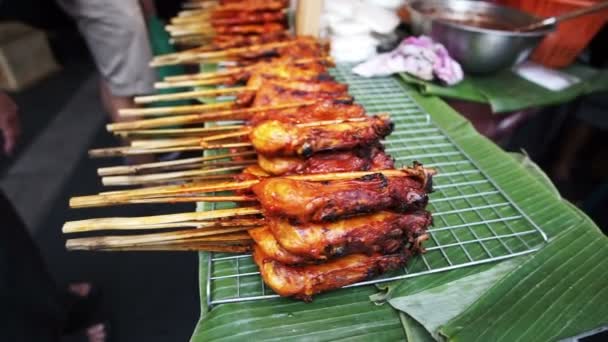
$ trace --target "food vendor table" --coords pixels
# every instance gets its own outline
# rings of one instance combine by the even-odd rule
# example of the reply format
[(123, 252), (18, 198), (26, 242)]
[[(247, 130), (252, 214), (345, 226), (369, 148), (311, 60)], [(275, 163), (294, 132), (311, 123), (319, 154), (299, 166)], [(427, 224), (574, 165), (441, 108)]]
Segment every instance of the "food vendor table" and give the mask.
[[(453, 338), (492, 340), (496, 337), (546, 336), (551, 338), (566, 337), (606, 324), (607, 307), (591, 304), (608, 297), (608, 277), (608, 241), (587, 217), (563, 200), (533, 163), (519, 156), (508, 154), (474, 131), (469, 123), (438, 98), (421, 96), (397, 77), (366, 79), (353, 76), (348, 65), (340, 65), (333, 72), (337, 80), (349, 84), (349, 91), (370, 113), (389, 112), (396, 124), (395, 132), (383, 143), (401, 166), (416, 160), (439, 170), (429, 207), (435, 218), (426, 254), (412, 259), (406, 268), (367, 283), (316, 296), (312, 303), (303, 303), (292, 299), (278, 298), (262, 284), (255, 266), (247, 256), (200, 253), (201, 318), (193, 334), (193, 341), (225, 340), (296, 339), (323, 340), (354, 339), (379, 341), (437, 337), (441, 334)], [(517, 317), (527, 315), (525, 308), (534, 308), (534, 319), (522, 320)], [(557, 259), (572, 265), (572, 273), (559, 267)], [(200, 210), (212, 209), (201, 204)], [(552, 315), (559, 308), (559, 317)]]

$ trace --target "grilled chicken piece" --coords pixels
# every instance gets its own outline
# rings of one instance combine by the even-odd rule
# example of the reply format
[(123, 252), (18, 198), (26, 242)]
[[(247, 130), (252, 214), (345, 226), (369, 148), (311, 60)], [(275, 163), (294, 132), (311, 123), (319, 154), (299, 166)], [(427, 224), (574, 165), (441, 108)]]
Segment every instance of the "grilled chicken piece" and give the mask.
[(271, 58), (284, 57), (288, 57), (301, 59), (306, 58), (323, 58), (328, 56), (329, 45), (321, 43), (310, 37), (298, 37), (289, 41), (293, 43), (281, 46), (262, 47), (239, 54), (237, 60), (247, 61), (248, 60), (252, 61), (253, 60), (257, 61)]
[(355, 254), (343, 257), (317, 265), (295, 266), (287, 266), (268, 257), (259, 246), (254, 246), (254, 260), (259, 267), (261, 275), (265, 283), (281, 296), (292, 296), (307, 301), (311, 301), (313, 295), (355, 283), (403, 266), (407, 260), (407, 254), (394, 254), (388, 255), (374, 254), (370, 256), (363, 254)]
[(388, 178), (379, 173), (369, 175), (358, 179), (321, 182), (302, 181), (279, 177), (263, 179), (251, 188), (262, 207), (266, 217), (282, 217), (292, 219), (292, 222), (322, 222), (335, 220), (356, 215), (384, 210), (391, 210), (399, 212), (424, 208), (428, 201), (427, 186), (424, 180), (408, 176)]
[(361, 105), (351, 103), (350, 98), (343, 99), (331, 99), (319, 101), (311, 105), (285, 109), (260, 112), (254, 114), (247, 122), (248, 125), (255, 126), (265, 121), (274, 120), (282, 122), (295, 124), (328, 120), (332, 120), (365, 117), (366, 113)]
[(267, 121), (253, 128), (248, 137), (258, 153), (268, 156), (302, 156), (307, 157), (319, 152), (345, 150), (356, 148), (362, 146), (375, 145), (382, 139), (390, 134), (393, 128), (393, 124), (387, 116), (376, 116), (353, 122), (345, 122), (333, 124), (300, 127), (295, 125), (283, 123), (275, 120)]
[(235, 104), (244, 107), (254, 107), (287, 104), (292, 104), (298, 102), (315, 101), (333, 99), (339, 98), (345, 101), (352, 101), (352, 97), (345, 91), (333, 91), (329, 92), (323, 91), (312, 91), (312, 92), (280, 86), (271, 82), (266, 82), (254, 92), (245, 92), (238, 95)]
[[(430, 213), (423, 210), (403, 214), (385, 211), (381, 211), (370, 215), (359, 216), (328, 223), (317, 223), (295, 224), (284, 218), (266, 218), (266, 224), (282, 248), (290, 254), (314, 260), (323, 260), (355, 253), (363, 253), (367, 254), (378, 253), (387, 254), (396, 253), (406, 242), (413, 251), (419, 248), (419, 239), (426, 234), (426, 229), (432, 222)], [(294, 263), (280, 258), (275, 259), (287, 264)], [(272, 253), (265, 254), (275, 257)]]
[(292, 39), (286, 32), (282, 31), (280, 32), (264, 33), (260, 35), (236, 35), (232, 34), (226, 35), (214, 35), (212, 43), (209, 47), (205, 47), (202, 51), (214, 51), (246, 46), (286, 41)]
[(235, 103), (240, 106), (266, 106), (305, 100), (328, 99), (347, 96), (348, 86), (334, 81), (323, 76), (315, 71), (312, 71), (309, 76), (304, 75), (304, 71), (301, 73), (302, 79), (282, 79), (279, 77), (270, 76), (262, 74), (255, 74), (247, 81), (247, 86), (254, 90), (240, 93), (237, 97)]
[(258, 12), (237, 12), (236, 15), (228, 17), (219, 17), (211, 18), (212, 25), (232, 25), (253, 24), (257, 24), (273, 22), (284, 22), (286, 18), (286, 14), (282, 11), (260, 11)]
[(267, 157), (263, 155), (258, 155), (258, 164), (261, 169), (270, 174), (276, 176), (299, 174), (311, 174), (341, 172), (358, 171), (381, 170), (390, 169), (394, 168), (394, 160), (384, 152), (381, 146), (370, 146), (348, 151), (330, 152), (323, 152), (315, 154), (308, 158), (288, 157)]
[(311, 259), (293, 254), (285, 250), (277, 241), (268, 227), (257, 228), (248, 230), (250, 236), (264, 253), (273, 259), (283, 263), (292, 265), (295, 264), (303, 264), (312, 261)]
[(283, 0), (246, 0), (248, 1), (236, 2), (229, 2), (213, 8), (212, 18), (220, 18), (234, 16), (244, 12), (265, 11), (276, 11), (284, 9), (288, 6), (288, 2)]
[[(295, 87), (298, 82), (303, 82), (314, 83), (333, 80), (327, 73), (327, 67), (322, 62), (311, 62), (308, 66), (289, 64), (289, 61), (281, 63), (267, 62), (256, 63), (254, 71), (248, 71), (233, 77), (233, 82), (247, 80), (246, 86), (256, 90), (265, 83), (272, 82), (287, 89), (302, 90)], [(279, 83), (281, 79), (290, 83)], [(340, 84), (339, 88), (346, 88), (344, 84)]]
[(251, 34), (258, 35), (268, 33), (272, 33), (285, 31), (286, 28), (284, 24), (273, 22), (268, 23), (259, 24), (241, 25), (217, 25), (213, 27), (214, 31), (218, 34), (225, 35), (237, 34), (239, 35), (246, 34)]

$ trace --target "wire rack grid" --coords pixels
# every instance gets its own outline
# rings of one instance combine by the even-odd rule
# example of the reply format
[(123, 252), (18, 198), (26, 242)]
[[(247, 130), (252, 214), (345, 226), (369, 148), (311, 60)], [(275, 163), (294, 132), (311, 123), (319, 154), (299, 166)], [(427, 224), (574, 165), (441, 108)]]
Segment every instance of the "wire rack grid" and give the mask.
[[(332, 72), (336, 80), (349, 84), (349, 91), (369, 113), (389, 113), (396, 126), (395, 130), (384, 143), (387, 152), (393, 156), (399, 166), (409, 164), (416, 160), (428, 167), (436, 168), (440, 173), (434, 177), (434, 191), (431, 195), (428, 209), (433, 213), (434, 223), (429, 230), (431, 238), (425, 243), (426, 253), (412, 258), (405, 268), (374, 279), (351, 285), (360, 286), (402, 279), (510, 258), (536, 251), (547, 238), (542, 231), (458, 145), (454, 142), (408, 94), (408, 90), (397, 78), (391, 77), (369, 79), (357, 77), (351, 73), (349, 65), (338, 65)], [(226, 303), (256, 300), (277, 297), (262, 281), (250, 255), (237, 255), (214, 253), (209, 255), (206, 295), (209, 306)], [(220, 206), (210, 205), (207, 209), (219, 209)]]

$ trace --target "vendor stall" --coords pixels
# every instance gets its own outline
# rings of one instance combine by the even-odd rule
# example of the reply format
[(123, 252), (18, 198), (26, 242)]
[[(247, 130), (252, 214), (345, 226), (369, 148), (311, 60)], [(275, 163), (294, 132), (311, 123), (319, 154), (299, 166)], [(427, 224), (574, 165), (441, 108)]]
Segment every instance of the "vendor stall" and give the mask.
[[(605, 328), (608, 324), (608, 239), (588, 217), (562, 198), (542, 171), (525, 155), (505, 153), (436, 95), (444, 95), (493, 104), (498, 111), (521, 109), (511, 97), (497, 91), (487, 79), (464, 76), (461, 68), (444, 47), (427, 37), (406, 39), (394, 50), (366, 64), (335, 61), (327, 52), (333, 51), (324, 39), (287, 34), (286, 1), (191, 1), (167, 28), (176, 43), (201, 46), (155, 57), (152, 67), (189, 64), (202, 67), (197, 73), (164, 77), (155, 87), (177, 91), (138, 97), (134, 101), (149, 106), (120, 112), (136, 120), (110, 124), (107, 130), (130, 140), (129, 146), (91, 150), (92, 157), (123, 156), (195, 151), (195, 156), (160, 162), (98, 169), (104, 185), (133, 187), (72, 198), (73, 208), (118, 205), (188, 202), (198, 203), (196, 211), (144, 217), (104, 218), (67, 222), (63, 231), (69, 234), (89, 232), (99, 236), (70, 237), (66, 247), (75, 250), (175, 250), (198, 251), (201, 316), (192, 336), (193, 341), (235, 340), (316, 340), (433, 341), (558, 340)], [(537, 99), (542, 106), (567, 95), (548, 93), (518, 101), (526, 104)], [(314, 26), (322, 26), (310, 12), (322, 8), (314, 1), (313, 9), (299, 7)], [(566, 90), (573, 97), (595, 90), (582, 86)], [(580, 71), (585, 75), (603, 85), (601, 76)], [(370, 25), (371, 30), (385, 30), (388, 25)], [(344, 28), (338, 15), (332, 23)], [(387, 8), (374, 10), (382, 18)], [(298, 28), (310, 34), (310, 27)]]

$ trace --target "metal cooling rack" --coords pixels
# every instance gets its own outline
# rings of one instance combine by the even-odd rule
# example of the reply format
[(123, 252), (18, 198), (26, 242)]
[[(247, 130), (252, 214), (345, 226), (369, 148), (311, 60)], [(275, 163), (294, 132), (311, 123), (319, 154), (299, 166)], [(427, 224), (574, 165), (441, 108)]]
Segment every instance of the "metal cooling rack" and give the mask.
[[(410, 259), (407, 267), (375, 279), (351, 285), (356, 286), (373, 284), (438, 272), (505, 259), (537, 251), (547, 238), (540, 228), (511, 200), (441, 128), (432, 122), (430, 115), (422, 110), (408, 94), (408, 89), (393, 77), (368, 79), (358, 77), (350, 73), (350, 65), (339, 65), (332, 73), (336, 79), (349, 85), (349, 92), (371, 113), (389, 112), (396, 125), (395, 131), (384, 143), (387, 151), (396, 159), (398, 165), (411, 164), (415, 159), (426, 166), (436, 168), (440, 173), (434, 177), (435, 192), (431, 194), (428, 209), (433, 213), (434, 225), (429, 230), (431, 238), (425, 242), (427, 253)], [(262, 281), (250, 255), (237, 255), (215, 253), (208, 255), (207, 294), (208, 305), (255, 300), (277, 297)]]

